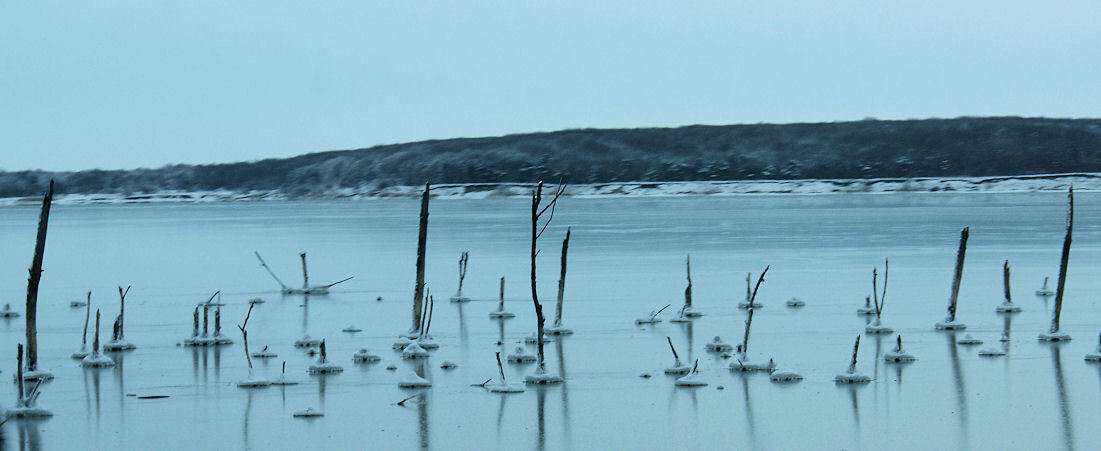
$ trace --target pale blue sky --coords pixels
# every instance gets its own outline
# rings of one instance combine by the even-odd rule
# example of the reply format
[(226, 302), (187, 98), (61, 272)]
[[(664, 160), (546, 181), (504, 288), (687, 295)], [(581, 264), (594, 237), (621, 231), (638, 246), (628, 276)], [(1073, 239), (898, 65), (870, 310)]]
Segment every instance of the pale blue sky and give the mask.
[(158, 167), (166, 164), (238, 161), (435, 138), (494, 135), (584, 127), (636, 127), (711, 124), (1000, 115), (1098, 117), (1101, 100), (1101, 1), (725, 1), (721, 2), (583, 1), (526, 2), (512, 1), (257, 2), (5, 2), (0, 9), (0, 170)]

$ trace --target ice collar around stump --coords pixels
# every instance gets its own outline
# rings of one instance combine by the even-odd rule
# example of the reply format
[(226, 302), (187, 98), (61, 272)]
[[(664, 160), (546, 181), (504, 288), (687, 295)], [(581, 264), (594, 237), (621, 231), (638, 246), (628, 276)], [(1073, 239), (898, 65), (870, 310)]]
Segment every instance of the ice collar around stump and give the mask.
[(427, 358), (430, 354), (422, 347), (421, 347), (418, 341), (413, 341), (403, 348), (402, 353), (402, 358), (407, 359), (420, 359)]
[(507, 383), (499, 381), (494, 381), (485, 385), (486, 390), (493, 393), (521, 393), (525, 391), (524, 386), (516, 383)]
[(966, 324), (956, 320), (947, 318), (943, 321), (935, 323), (935, 328), (938, 330), (963, 330), (967, 328)]
[(537, 367), (534, 373), (525, 376), (525, 384), (545, 385), (562, 383), (564, 380), (561, 376), (548, 373), (544, 367)]
[(701, 379), (698, 372), (698, 358), (688, 373), (675, 381), (675, 386), (682, 387), (694, 387), (707, 386), (709, 383)]
[(366, 348), (361, 348), (354, 353), (352, 360), (356, 363), (371, 363), (380, 361), (381, 357), (372, 353)]
[(1048, 288), (1048, 284), (1049, 278), (1045, 277), (1043, 281), (1042, 287), (1035, 292), (1036, 296), (1047, 297), (1052, 296), (1056, 293)]
[(871, 303), (871, 297), (867, 296), (865, 299), (865, 303), (863, 307), (859, 307), (856, 311), (859, 315), (875, 315), (875, 309)]
[(343, 331), (341, 332), (352, 333), (360, 332), (363, 330), (362, 329), (354, 325), (350, 325), (341, 330)]
[(770, 375), (770, 381), (781, 383), (792, 383), (801, 381), (804, 377), (802, 375), (790, 369), (784, 368), (775, 368)]
[(458, 365), (455, 363), (449, 360), (445, 360), (440, 364), (440, 368), (446, 370), (455, 369)]
[(489, 312), (489, 318), (493, 319), (497, 319), (512, 318), (516, 315), (506, 310), (502, 306), (496, 310)]
[(95, 326), (92, 352), (83, 358), (81, 362), (81, 367), (86, 367), (97, 368), (114, 366), (115, 362), (109, 357), (100, 353), (99, 339), (100, 319), (100, 311), (97, 309), (96, 321)]
[(956, 343), (960, 345), (978, 345), (983, 343), (982, 339), (978, 339), (969, 334), (965, 334), (962, 338), (957, 339)]
[(901, 336), (899, 335), (896, 342), (896, 346), (884, 355), (884, 360), (889, 363), (906, 363), (916, 361), (915, 357), (904, 350), (902, 343)]
[(20, 313), (16, 311), (12, 310), (10, 304), (5, 304), (3, 308), (0, 311), (0, 318), (10, 318), (19, 317)]
[(302, 337), (294, 342), (294, 347), (305, 348), (309, 348), (319, 346), (322, 340), (312, 338), (308, 334), (304, 334)]
[(555, 324), (544, 328), (544, 332), (549, 335), (556, 336), (569, 335), (573, 334), (573, 330), (564, 326), (560, 324)]
[(720, 336), (715, 336), (712, 341), (707, 343), (705, 346), (705, 351), (712, 352), (719, 352), (719, 353), (731, 351), (733, 350), (733, 346), (723, 341)]
[(656, 324), (662, 322), (657, 317), (660, 313), (666, 309), (671, 306), (671, 304), (667, 304), (659, 309), (655, 311), (651, 311), (647, 317), (639, 318), (635, 320), (636, 325), (645, 324)]
[(856, 370), (857, 357), (860, 340), (860, 336), (858, 335), (855, 341), (850, 364), (847, 370), (835, 376), (834, 381), (839, 384), (861, 384), (870, 382), (871, 378)]
[(261, 304), (266, 302), (261, 298), (257, 297), (256, 298), (252, 298), (247, 302), (251, 305)]
[(1050, 331), (1039, 334), (1038, 338), (1040, 341), (1051, 342), (1063, 342), (1070, 341), (1072, 338), (1068, 333), (1061, 330), (1048, 330)]
[(1005, 356), (1006, 352), (1004, 349), (996, 347), (990, 347), (980, 350), (978, 353), (979, 356), (988, 357), (994, 357)]
[[(537, 344), (538, 342), (537, 332), (533, 332), (529, 336), (524, 337), (524, 343), (529, 344)], [(554, 340), (545, 336), (543, 339), (544, 343), (548, 343)]]
[(251, 357), (256, 358), (262, 358), (264, 359), (269, 358), (273, 358), (278, 357), (277, 353), (270, 350), (268, 346), (265, 345), (261, 350), (251, 353)]
[(323, 413), (312, 408), (307, 408), (307, 409), (294, 412), (292, 417), (299, 418), (316, 418), (324, 416)]
[(439, 348), (439, 344), (434, 339), (432, 336), (426, 333), (416, 340), (416, 343), (422, 348), (427, 350)]
[(689, 373), (693, 367), (685, 364), (679, 359), (679, 356), (671, 340), (671, 337), (667, 336), (667, 341), (674, 358), (674, 365), (663, 370), (666, 374), (677, 375), (683, 375)]
[(1101, 362), (1101, 334), (1099, 334), (1099, 342), (1094, 352), (1088, 353), (1085, 356), (1085, 360), (1091, 362)]
[(266, 379), (259, 377), (254, 374), (250, 374), (248, 378), (237, 383), (237, 387), (242, 388), (261, 388), (271, 386), (272, 382)]
[(517, 345), (513, 352), (506, 355), (506, 360), (511, 363), (527, 363), (534, 362), (538, 359), (535, 354), (530, 352), (522, 345)]
[(889, 334), (895, 332), (892, 328), (882, 325), (879, 318), (876, 318), (869, 324), (865, 327), (865, 332), (869, 334)]
[(996, 313), (1016, 313), (1022, 311), (1021, 307), (1013, 303), (1009, 302), (1004, 302), (996, 307)]
[(405, 376), (397, 385), (401, 388), (422, 388), (431, 387), (432, 383), (419, 375), (414, 371), (409, 371)]
[(314, 365), (309, 366), (308, 371), (311, 374), (329, 374), (341, 372), (343, 371), (343, 367), (333, 362), (328, 361), (327, 357), (325, 341), (323, 339), (319, 345), (320, 353), (318, 361)]

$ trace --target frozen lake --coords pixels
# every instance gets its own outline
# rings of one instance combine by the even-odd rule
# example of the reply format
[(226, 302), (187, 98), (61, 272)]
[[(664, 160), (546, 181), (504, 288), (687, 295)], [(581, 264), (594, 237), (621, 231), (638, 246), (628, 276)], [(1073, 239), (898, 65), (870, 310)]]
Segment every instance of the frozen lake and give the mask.
[[(40, 365), (57, 376), (43, 387), (39, 403), (56, 414), (45, 421), (10, 421), (2, 426), (3, 448), (256, 449), (356, 448), (489, 449), (887, 448), (1094, 449), (1101, 440), (1101, 367), (1082, 361), (1097, 345), (1101, 259), (1101, 194), (1077, 193), (1075, 230), (1062, 323), (1075, 340), (1057, 346), (1035, 339), (1050, 323), (1050, 302), (1032, 295), (1045, 276), (1056, 277), (1064, 224), (1065, 194), (891, 194), (563, 199), (540, 247), (540, 297), (553, 317), (560, 242), (572, 226), (564, 321), (576, 334), (547, 344), (548, 370), (566, 376), (566, 384), (500, 396), (472, 386), (497, 375), (493, 351), (509, 351), (535, 328), (528, 279), (529, 202), (524, 199), (438, 200), (431, 204), (426, 281), (438, 300), (431, 333), (441, 345), (423, 365), (434, 387), (422, 391), (399, 389), (397, 383), (414, 365), (390, 346), (409, 327), (419, 202), (414, 199), (324, 202), (55, 206), (51, 216), (38, 316)], [(858, 368), (874, 378), (867, 386), (836, 386), (832, 377), (847, 367), (853, 341), (868, 320), (854, 313), (871, 290), (871, 270), (886, 257), (892, 262), (883, 323), (896, 329), (918, 361), (904, 366), (883, 363), (895, 335), (863, 337)], [(117, 355), (115, 368), (83, 369), (68, 355), (79, 349), (85, 309), (68, 307), (90, 290), (108, 328), (118, 311), (117, 285), (133, 285), (127, 298), (126, 337), (139, 348)], [(22, 313), (38, 207), (2, 207), (0, 211), (0, 300)], [(790, 385), (771, 383), (766, 374), (731, 373), (728, 360), (703, 348), (717, 334), (732, 343), (740, 341), (745, 313), (735, 307), (744, 297), (746, 272), (757, 273), (772, 265), (757, 297), (765, 306), (754, 314), (749, 355), (801, 372), (806, 380)], [(932, 330), (945, 315), (959, 232), (966, 225), (971, 232), (957, 316), (984, 345), (956, 346), (952, 334)], [(191, 310), (216, 290), (223, 291), (222, 329), (236, 344), (199, 350), (176, 345), (191, 334)], [(248, 390), (235, 387), (249, 375), (238, 330), (252, 297), (263, 297), (248, 322), (250, 350), (268, 345), (279, 357), (255, 363), (258, 375), (277, 378), (282, 361), (299, 385)], [(311, 283), (356, 276), (327, 296), (282, 296), (251, 253), (256, 249), (289, 285), (302, 283), (297, 252), (308, 251)], [(665, 320), (683, 303), (686, 254), (691, 252), (694, 304), (707, 315), (687, 324), (634, 325), (633, 319), (671, 302)], [(305, 374), (314, 358), (292, 345), (305, 332), (326, 340), (330, 359), (344, 365), (343, 373), (322, 377)], [(684, 358), (697, 359), (706, 388), (677, 388), (661, 370), (672, 363), (667, 335)], [(24, 318), (0, 319), (0, 378), (11, 381), (16, 343), (23, 341)], [(1002, 300), (1002, 262), (1007, 258), (1013, 269), (1014, 300), (1025, 310), (1008, 318), (993, 311)], [(464, 292), (476, 300), (456, 305), (446, 300), (457, 289), (457, 259), (463, 250), (471, 251)], [(506, 276), (506, 306), (517, 318), (491, 321), (500, 276)], [(1005, 327), (1011, 331), (1007, 357), (980, 358), (978, 350), (997, 345)], [(383, 357), (378, 364), (353, 364), (351, 355), (364, 345)], [(535, 366), (506, 364), (508, 378), (518, 381)], [(12, 406), (16, 387), (0, 383), (0, 404)], [(304, 421), (291, 413), (310, 407), (325, 412), (322, 418)], [(783, 306), (794, 295), (808, 303), (800, 310)], [(440, 369), (443, 360), (455, 361), (457, 369)], [(363, 332), (340, 332), (352, 323)], [(422, 392), (401, 407), (394, 403)]]

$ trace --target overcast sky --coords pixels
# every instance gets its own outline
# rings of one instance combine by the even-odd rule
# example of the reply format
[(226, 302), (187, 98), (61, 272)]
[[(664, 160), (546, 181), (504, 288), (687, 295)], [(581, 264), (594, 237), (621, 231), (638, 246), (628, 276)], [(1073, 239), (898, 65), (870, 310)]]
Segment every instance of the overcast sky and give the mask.
[(769, 122), (789, 122), (1000, 115), (1098, 117), (1101, 104), (1101, 1), (719, 1), (715, 2), (593, 1), (431, 1), (337, 2), (141, 2), (3, 2), (0, 11), (0, 170), (160, 167), (166, 164), (240, 161), (436, 138), (494, 135), (584, 127), (636, 127)]

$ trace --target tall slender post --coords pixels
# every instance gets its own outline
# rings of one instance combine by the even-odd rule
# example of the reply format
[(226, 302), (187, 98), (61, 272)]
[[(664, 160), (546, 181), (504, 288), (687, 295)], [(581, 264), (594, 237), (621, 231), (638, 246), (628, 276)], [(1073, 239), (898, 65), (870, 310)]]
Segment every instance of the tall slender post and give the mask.
[(90, 312), (90, 301), (91, 291), (87, 292), (86, 311), (86, 316), (83, 329), (82, 341), (82, 345), (81, 349), (83, 352), (86, 348), (87, 340), (86, 341), (89, 322)]
[(855, 371), (860, 340), (860, 335), (857, 335), (854, 345), (850, 365), (848, 369), (848, 373), (854, 373)]
[(1012, 303), (1010, 287), (1010, 268), (1007, 260), (1005, 260), (1003, 267), (1003, 275), (1004, 289), (1005, 303), (1008, 304)]
[(16, 381), (18, 393), (18, 405), (22, 405), (24, 401), (24, 377), (23, 379), (24, 346), (20, 342), (17, 346), (17, 374)]
[(667, 341), (676, 361), (679, 361), (679, 357), (672, 342), (670, 337), (668, 335), (667, 337)]
[(1061, 254), (1060, 267), (1057, 285), (1053, 315), (1050, 331), (1052, 334), (1060, 330), (1060, 318), (1065, 287), (1067, 269), (1072, 238), (1074, 209), (1073, 186), (1068, 190), (1068, 209), (1066, 219), (1066, 232)]
[(686, 273), (687, 285), (685, 291), (685, 306), (687, 310), (692, 308), (692, 283), (690, 269), (690, 254), (688, 254), (686, 258)]
[(426, 182), (424, 191), (422, 195), (419, 222), (418, 243), (416, 263), (416, 279), (415, 283), (412, 315), (412, 324), (410, 332), (418, 330), (421, 320), (423, 305), (426, 242), (429, 212), (428, 209), (429, 205), (430, 189), (430, 185)]
[(197, 306), (196, 306), (193, 312), (193, 333), (192, 337), (198, 337), (199, 333), (199, 310)]
[(99, 346), (100, 324), (100, 311), (101, 310), (97, 309), (97, 313), (95, 327), (95, 332), (93, 344), (93, 355), (99, 354)]
[(308, 289), (308, 275), (306, 259), (306, 253), (301, 251), (300, 256), (302, 264), (303, 276), (304, 281), (303, 284), (303, 289)]
[(747, 271), (746, 282), (746, 294), (745, 299), (747, 304), (751, 304), (750, 298), (751, 296), (751, 273)]
[(459, 261), (459, 276), (458, 295), (462, 296), (461, 295), (464, 281), (467, 270), (468, 256), (468, 252), (464, 250), (461, 254)]
[(499, 298), (499, 306), (498, 311), (504, 311), (504, 298), (505, 278), (503, 275), (500, 279)]
[(125, 297), (128, 293), (130, 286), (126, 287), (125, 292), (122, 287), (118, 286), (120, 297), (120, 307), (119, 322), (118, 339), (124, 339), (124, 321), (125, 301)]
[(947, 315), (946, 322), (954, 322), (957, 310), (958, 298), (963, 268), (965, 259), (967, 242), (969, 235), (969, 227), (965, 227), (961, 232), (961, 236), (958, 251), (950, 298)]
[(26, 372), (33, 372), (37, 370), (37, 343), (36, 310), (39, 287), (42, 273), (42, 267), (46, 241), (49, 215), (53, 194), (53, 180), (51, 180), (47, 191), (43, 198), (38, 225), (35, 250), (29, 273), (26, 303), (25, 322), (26, 338)]
[(560, 268), (560, 278), (558, 282), (557, 301), (555, 320), (555, 326), (560, 328), (561, 324), (565, 281), (567, 269), (567, 255), (571, 231), (568, 227), (566, 236), (563, 241), (561, 251)]

